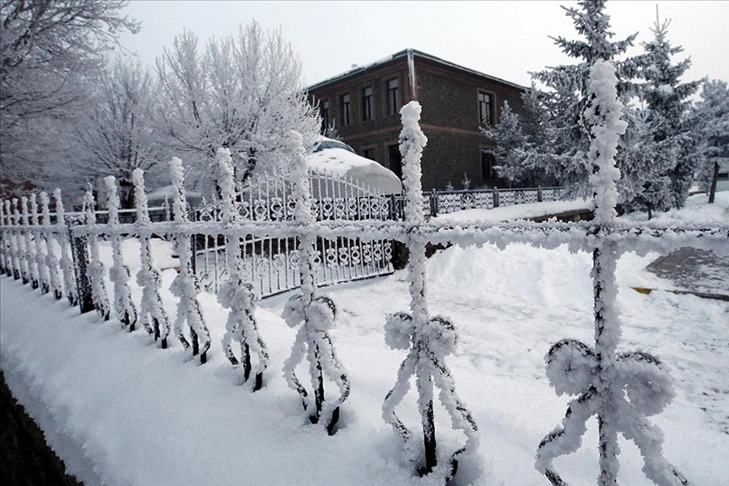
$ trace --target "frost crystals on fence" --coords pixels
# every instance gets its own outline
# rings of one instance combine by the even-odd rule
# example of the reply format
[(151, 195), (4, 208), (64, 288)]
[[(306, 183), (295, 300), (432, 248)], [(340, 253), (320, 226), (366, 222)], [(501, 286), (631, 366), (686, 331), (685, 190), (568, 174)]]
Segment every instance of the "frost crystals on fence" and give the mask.
[[(259, 299), (252, 285), (245, 283), (239, 236), (227, 236), (226, 241), (226, 251), (229, 279), (219, 287), (218, 300), (223, 307), (230, 309), (222, 344), (226, 355), (233, 365), (242, 364), (245, 382), (249, 379), (252, 367), (251, 360), (251, 350), (255, 353), (258, 360), (253, 387), (254, 392), (263, 386), (263, 372), (267, 366), (269, 358), (267, 349), (260, 336), (254, 314)], [(236, 209), (233, 170), (233, 166), (229, 149), (220, 147), (217, 155), (219, 172), (218, 183), (221, 197), (222, 223), (227, 228), (234, 226), (239, 213)], [(240, 345), (241, 353), (240, 358), (237, 357), (232, 344), (234, 340)]]
[(76, 283), (71, 252), (71, 247), (68, 233), (69, 231), (65, 219), (65, 212), (60, 189), (54, 190), (54, 198), (56, 205), (56, 224), (58, 228), (60, 245), (60, 257), (59, 262), (63, 275), (63, 290), (65, 295), (71, 306), (76, 306), (78, 302)]
[[(203, 318), (197, 298), (199, 289), (192, 265), (193, 252), (191, 246), (191, 235), (177, 230), (175, 234), (176, 251), (180, 260), (180, 269), (169, 290), (179, 298), (176, 319), (174, 325), (175, 333), (182, 344), (186, 349), (191, 347), (193, 356), (200, 354), (200, 362), (205, 363), (207, 359), (206, 353), (210, 346), (210, 339), (209, 332)], [(173, 206), (174, 222), (183, 224), (188, 222), (187, 207), (182, 164), (179, 158), (173, 157), (170, 166), (172, 181), (175, 191)], [(186, 321), (189, 327), (190, 341), (185, 337), (183, 325)]]
[(159, 292), (161, 283), (160, 273), (152, 266), (150, 219), (142, 169), (136, 168), (132, 175), (135, 191), (135, 200), (137, 216), (137, 229), (140, 240), (140, 268), (136, 278), (138, 283), (142, 289), (142, 294), (139, 319), (148, 331), (153, 333), (155, 341), (160, 340), (160, 345), (163, 349), (167, 348), (167, 339), (170, 329), (169, 319), (164, 309)]
[[(121, 246), (121, 236), (115, 233), (111, 235), (112, 259), (112, 266), (110, 269), (110, 278), (114, 285), (115, 303), (115, 308), (117, 317), (124, 327), (128, 327), (130, 332), (134, 330), (137, 322), (137, 312), (132, 300), (128, 282), (130, 278), (130, 273), (129, 269), (123, 262)], [(115, 176), (108, 176), (103, 179), (106, 185), (107, 197), (107, 208), (109, 212), (108, 224), (111, 226), (119, 225), (119, 219), (118, 212), (120, 203), (117, 191)]]
[(40, 199), (44, 227), (43, 236), (45, 239), (45, 258), (42, 264), (46, 265), (49, 276), (49, 280), (50, 290), (56, 299), (60, 300), (63, 295), (59, 261), (56, 252), (54, 233), (51, 223), (48, 193), (44, 192), (40, 192)]
[(595, 234), (601, 237), (593, 253), (593, 270), (595, 330), (595, 350), (579, 341), (567, 338), (553, 345), (545, 357), (548, 378), (558, 395), (565, 393), (580, 396), (571, 401), (561, 425), (545, 437), (539, 445), (535, 465), (555, 486), (566, 484), (552, 466), (553, 458), (578, 450), (586, 429), (586, 422), (593, 414), (598, 417), (600, 465), (599, 486), (617, 485), (619, 465), (618, 433), (635, 442), (644, 458), (643, 474), (658, 485), (684, 485), (688, 483), (662, 456), (663, 433), (644, 418), (660, 413), (674, 396), (670, 377), (655, 357), (643, 352), (616, 353), (621, 331), (616, 301), (617, 293), (615, 273), (618, 254), (616, 242), (608, 237), (616, 215), (615, 206), (617, 199), (616, 182), (620, 175), (614, 161), (619, 135), (624, 132), (627, 124), (620, 120), (622, 106), (617, 99), (615, 68), (610, 63), (599, 61), (592, 67), (590, 81), (591, 99), (584, 116), (592, 137), (590, 156), (594, 169), (590, 181), (595, 191)]
[[(291, 388), (300, 394), (305, 411), (312, 410), (308, 392), (295, 375), (295, 367), (307, 356), (312, 386), (314, 390), (314, 401), (315, 413), (309, 417), (312, 423), (321, 423), (331, 436), (339, 419), (339, 407), (347, 398), (350, 391), (350, 384), (345, 370), (337, 358), (328, 330), (333, 327), (336, 317), (336, 306), (330, 298), (317, 295), (315, 279), (316, 237), (310, 226), (315, 221), (311, 209), (309, 180), (303, 144), (300, 133), (290, 132), (287, 138), (292, 150), (296, 155), (294, 170), (292, 171), (293, 185), (293, 197), (296, 202), (293, 219), (300, 225), (299, 246), (299, 267), (301, 279), (301, 292), (291, 297), (285, 307), (282, 316), (288, 325), (293, 328), (300, 326), (292, 350), (292, 355), (284, 362), (284, 377)], [(337, 384), (340, 394), (335, 400), (325, 400), (324, 387), (324, 375)]]
[[(94, 233), (90, 233), (86, 236), (89, 250), (89, 265), (88, 270), (91, 283), (91, 291), (93, 304), (98, 313), (104, 320), (108, 320), (110, 316), (110, 308), (107, 290), (104, 280), (105, 274), (105, 270), (103, 264), (100, 259), (97, 235)], [(86, 221), (86, 225), (96, 225), (95, 202), (90, 183), (84, 197), (84, 212)]]
[[(411, 302), (411, 313), (398, 313), (388, 316), (385, 326), (385, 341), (393, 349), (410, 349), (409, 353), (401, 365), (395, 386), (388, 392), (382, 407), (383, 417), (404, 440), (406, 458), (414, 463), (419, 475), (435, 473), (445, 481), (453, 477), (457, 472), (459, 460), (468, 454), (473, 458), (479, 442), (478, 429), (470, 414), (456, 394), (454, 381), (443, 359), (454, 350), (457, 338), (453, 325), (446, 318), (429, 316), (425, 292), (425, 238), (418, 234), (418, 227), (425, 222), (422, 193), (420, 159), (427, 140), (419, 126), (421, 108), (418, 102), (411, 102), (401, 109), (403, 129), (400, 135), (400, 150), (403, 157), (403, 170), (405, 194), (405, 222), (407, 229), (410, 254), (407, 268)], [(447, 463), (438, 466), (433, 401), (433, 387), (434, 383), (440, 390), (439, 398), (449, 414), (455, 428), (462, 431), (467, 437), (466, 444), (452, 455)], [(415, 377), (423, 435), (424, 460), (422, 460), (411, 432), (396, 415), (395, 409), (409, 391), (411, 377)]]

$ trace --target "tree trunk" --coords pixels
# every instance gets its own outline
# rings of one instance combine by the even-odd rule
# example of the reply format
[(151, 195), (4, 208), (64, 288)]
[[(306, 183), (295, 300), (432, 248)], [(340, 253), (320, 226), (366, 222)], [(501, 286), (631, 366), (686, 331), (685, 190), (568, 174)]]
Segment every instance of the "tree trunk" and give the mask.
[(709, 198), (708, 203), (714, 203), (715, 195), (718, 179), (719, 169), (719, 165), (718, 161), (714, 161), (714, 167), (713, 174), (711, 184), (709, 192)]

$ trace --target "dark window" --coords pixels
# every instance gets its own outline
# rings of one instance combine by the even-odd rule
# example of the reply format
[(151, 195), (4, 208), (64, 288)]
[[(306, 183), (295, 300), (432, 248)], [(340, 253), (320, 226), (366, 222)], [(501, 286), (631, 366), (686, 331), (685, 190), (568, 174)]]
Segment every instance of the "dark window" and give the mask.
[(486, 126), (493, 126), (493, 114), (492, 110), (493, 106), (493, 95), (488, 93), (483, 92), (479, 92), (478, 94), (479, 114), (481, 125)]
[(350, 105), (350, 98), (349, 94), (345, 94), (340, 96), (340, 102), (341, 122), (342, 126), (346, 126), (350, 124), (350, 113), (349, 109)]
[(717, 176), (717, 180), (722, 180), (720, 181), (729, 180), (729, 173), (719, 173)]
[(373, 118), (372, 113), (372, 98), (373, 94), (372, 87), (367, 87), (362, 90), (362, 119), (366, 121)]
[(363, 157), (364, 157), (371, 160), (376, 160), (375, 153), (375, 149), (373, 148), (367, 148), (369, 149), (364, 149), (362, 153)]
[(322, 102), (321, 106), (322, 128), (322, 133), (329, 127), (330, 119), (330, 105), (328, 100)]
[(398, 144), (393, 144), (388, 147), (388, 155), (389, 169), (398, 176), (398, 178), (402, 179), (402, 159)]
[(398, 79), (393, 79), (386, 82), (387, 115), (396, 114), (399, 107), (398, 92)]
[(492, 180), (497, 178), (494, 168), (495, 162), (495, 158), (492, 152), (488, 150), (481, 150), (481, 155), (482, 177), (485, 180)]

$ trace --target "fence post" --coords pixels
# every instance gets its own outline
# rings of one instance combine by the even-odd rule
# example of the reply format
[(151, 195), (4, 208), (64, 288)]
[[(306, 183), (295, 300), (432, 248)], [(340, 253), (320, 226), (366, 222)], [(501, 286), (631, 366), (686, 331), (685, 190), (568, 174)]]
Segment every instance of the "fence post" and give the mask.
[(74, 273), (77, 288), (78, 302), (81, 314), (89, 312), (95, 309), (92, 296), (91, 283), (88, 273), (89, 261), (87, 242), (85, 236), (77, 236), (73, 234), (72, 227), (83, 225), (83, 216), (66, 216), (72, 253)]
[(541, 186), (538, 186), (537, 189), (537, 201), (539, 202), (543, 202), (543, 199), (542, 190)]
[(433, 188), (431, 193), (430, 196), (430, 213), (431, 217), (435, 217), (437, 216), (439, 211), (437, 194), (435, 188)]
[(492, 193), (493, 195), (493, 207), (495, 208), (499, 207), (499, 190), (498, 188), (494, 188)]

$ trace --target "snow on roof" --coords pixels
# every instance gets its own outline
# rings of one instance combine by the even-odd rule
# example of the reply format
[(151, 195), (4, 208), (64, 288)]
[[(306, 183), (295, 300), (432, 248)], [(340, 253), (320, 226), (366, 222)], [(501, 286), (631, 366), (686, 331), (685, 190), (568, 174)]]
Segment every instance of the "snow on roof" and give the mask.
[(482, 77), (522, 90), (526, 90), (527, 88), (512, 82), (496, 77), (447, 61), (443, 59), (412, 48), (408, 48), (374, 62), (354, 68), (324, 80), (309, 87), (305, 90), (310, 91), (361, 72), (365, 71), (376, 66), (410, 55), (419, 57), (430, 60), (449, 67)]

